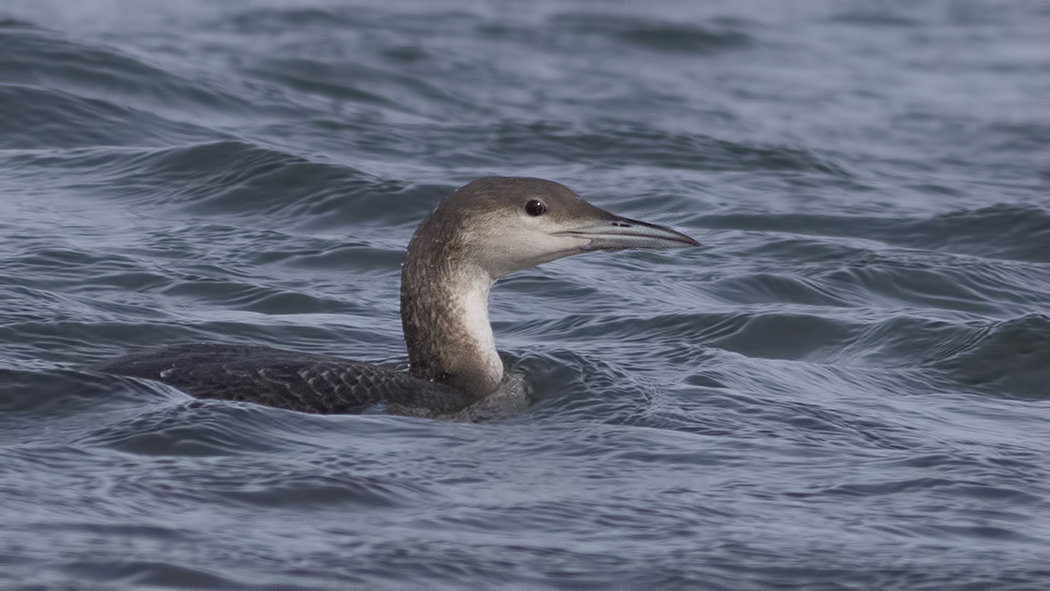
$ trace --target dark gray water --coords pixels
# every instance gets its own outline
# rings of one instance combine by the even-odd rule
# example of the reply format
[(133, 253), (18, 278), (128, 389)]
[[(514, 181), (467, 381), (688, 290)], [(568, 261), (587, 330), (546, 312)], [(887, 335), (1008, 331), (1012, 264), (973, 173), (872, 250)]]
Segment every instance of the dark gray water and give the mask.
[[(25, 1), (0, 3), (0, 584), (343, 587), (486, 586), (757, 588), (1045, 588), (1050, 572), (1050, 10), (1039, 2), (441, 3), (156, 3)], [(491, 308), (498, 347), (534, 389), (531, 409), (505, 423), (469, 425), (387, 416), (312, 416), (246, 404), (196, 400), (160, 384), (81, 372), (78, 368), (143, 346), (196, 341), (260, 344), (379, 361), (404, 359), (397, 305), (399, 260), (416, 224), (453, 188), (488, 173), (557, 179), (615, 213), (675, 226), (704, 242), (705, 249), (587, 255), (518, 273), (496, 287)]]

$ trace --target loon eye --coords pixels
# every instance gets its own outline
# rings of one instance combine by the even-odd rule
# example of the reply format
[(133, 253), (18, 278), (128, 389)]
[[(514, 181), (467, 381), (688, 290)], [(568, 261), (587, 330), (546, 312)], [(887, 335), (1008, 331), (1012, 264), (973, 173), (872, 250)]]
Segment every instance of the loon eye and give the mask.
[(525, 211), (531, 216), (539, 216), (543, 214), (547, 211), (547, 206), (542, 201), (534, 199), (529, 201), (525, 205)]

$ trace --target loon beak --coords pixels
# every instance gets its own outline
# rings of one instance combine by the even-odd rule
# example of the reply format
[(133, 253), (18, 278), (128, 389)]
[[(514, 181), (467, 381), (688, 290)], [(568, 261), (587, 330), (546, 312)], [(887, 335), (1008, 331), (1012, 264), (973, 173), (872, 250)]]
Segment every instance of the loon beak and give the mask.
[(573, 228), (556, 232), (555, 234), (582, 238), (590, 240), (583, 250), (661, 249), (675, 248), (701, 245), (697, 241), (684, 234), (663, 226), (612, 215), (610, 218), (589, 222)]

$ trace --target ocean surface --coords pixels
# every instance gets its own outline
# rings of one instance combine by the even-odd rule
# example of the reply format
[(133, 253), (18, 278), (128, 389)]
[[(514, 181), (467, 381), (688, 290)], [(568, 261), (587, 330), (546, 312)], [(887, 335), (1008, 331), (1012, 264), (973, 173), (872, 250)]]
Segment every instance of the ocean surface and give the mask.
[[(1045, 2), (373, 2), (157, 2), (0, 0), (0, 587), (487, 587), (759, 589), (1043, 589), (1050, 583), (1050, 7)], [(85, 371), (93, 363), (153, 345), (193, 342), (257, 344), (382, 362), (406, 360), (398, 313), (400, 259), (417, 223), (457, 186), (488, 174), (549, 177), (618, 214), (672, 226), (699, 239), (704, 248), (583, 255), (514, 274), (494, 287), (491, 314), (500, 355), (531, 387), (531, 408), (503, 422), (477, 425), (390, 416), (316, 416), (242, 403), (197, 400), (161, 384)]]

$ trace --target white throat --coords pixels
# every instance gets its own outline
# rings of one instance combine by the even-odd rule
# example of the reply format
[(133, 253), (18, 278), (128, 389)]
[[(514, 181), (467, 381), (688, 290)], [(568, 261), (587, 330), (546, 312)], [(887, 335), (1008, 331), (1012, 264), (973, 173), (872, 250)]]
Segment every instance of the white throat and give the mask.
[(497, 383), (503, 379), (503, 365), (498, 355), (488, 313), (488, 301), (492, 280), (479, 274), (461, 286), (467, 288), (457, 295), (454, 307), (459, 314), (459, 320), (470, 339), (470, 343), (465, 345), (472, 347), (477, 358), (482, 359), (486, 373), (494, 377)]

